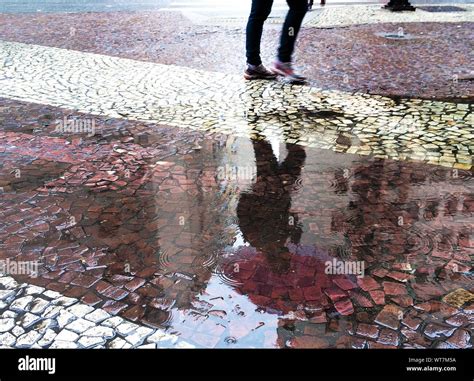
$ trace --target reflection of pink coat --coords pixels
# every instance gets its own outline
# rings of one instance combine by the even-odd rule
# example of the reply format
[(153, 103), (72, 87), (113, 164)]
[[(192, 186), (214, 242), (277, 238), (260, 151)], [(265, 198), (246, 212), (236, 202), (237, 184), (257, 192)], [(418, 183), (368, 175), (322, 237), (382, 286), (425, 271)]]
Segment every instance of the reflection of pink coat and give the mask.
[(298, 246), (290, 244), (288, 252), (279, 254), (277, 257), (248, 247), (241, 247), (231, 258), (224, 268), (226, 277), (233, 280), (235, 288), (243, 295), (247, 295), (252, 302), (258, 306), (280, 314), (286, 314), (291, 311), (295, 311), (302, 307), (308, 307), (315, 311), (330, 309), (334, 301), (347, 300), (347, 292), (341, 289), (337, 284), (341, 285), (345, 288), (357, 288), (356, 284), (348, 279), (346, 275), (326, 275), (325, 270), (325, 263), (333, 258), (319, 251), (313, 247), (307, 246)]

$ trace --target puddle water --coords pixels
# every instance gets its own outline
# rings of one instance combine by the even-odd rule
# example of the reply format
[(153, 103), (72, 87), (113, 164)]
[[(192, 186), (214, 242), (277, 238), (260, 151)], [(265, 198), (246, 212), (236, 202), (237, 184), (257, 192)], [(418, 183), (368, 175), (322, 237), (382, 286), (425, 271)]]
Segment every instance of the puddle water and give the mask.
[[(68, 163), (55, 166), (3, 154), (0, 178), (12, 190), (1, 195), (2, 209), (16, 212), (6, 214), (0, 225), (2, 257), (33, 258), (40, 252), (43, 262), (41, 277), (30, 281), (84, 300), (135, 321), (154, 327), (164, 327), (198, 346), (231, 348), (246, 347), (349, 347), (354, 345), (349, 334), (358, 322), (373, 324), (383, 306), (391, 304), (409, 312), (412, 304), (435, 300), (456, 289), (472, 287), (471, 255), (474, 251), (473, 235), (474, 181), (471, 172), (410, 162), (376, 159), (287, 144), (261, 134), (257, 140), (216, 136), (172, 155), (150, 131), (150, 137), (138, 134), (128, 139), (126, 144), (107, 141), (94, 151), (95, 160), (72, 154)], [(22, 179), (30, 185), (27, 189), (15, 185), (10, 173), (16, 166), (36, 175), (36, 179)], [(49, 152), (31, 150), (29, 154), (50, 161)], [(19, 231), (16, 223), (28, 215), (29, 219)], [(46, 178), (48, 192), (40, 191)], [(38, 220), (48, 225), (38, 227)], [(14, 208), (20, 203), (29, 207)]]
[[(250, 183), (238, 184), (230, 180), (221, 188), (224, 195), (230, 186), (233, 190), (223, 201), (213, 200), (216, 207), (200, 226), (192, 246), (197, 251), (185, 260), (177, 255), (158, 271), (165, 272), (174, 264), (193, 263), (185, 269), (196, 276), (182, 291), (172, 291), (174, 285), (163, 291), (172, 295), (184, 295), (196, 286), (194, 295), (185, 297), (199, 301), (200, 308), (173, 308), (172, 329), (199, 345), (224, 347), (233, 346), (254, 347), (291, 346), (297, 337), (306, 337), (323, 347), (334, 347), (345, 334), (345, 326), (355, 323), (357, 314), (366, 314), (373, 320), (378, 309), (367, 292), (359, 287), (358, 277), (382, 271), (394, 271), (407, 262), (414, 271), (401, 273), (404, 298), (406, 284), (414, 301), (424, 301), (424, 295), (412, 288), (417, 282), (431, 286), (442, 294), (472, 278), (472, 273), (450, 278), (439, 273), (454, 256), (469, 263), (472, 241), (472, 211), (469, 206), (473, 199), (471, 173), (465, 172), (453, 180), (451, 171), (417, 164), (359, 158), (306, 149), (298, 146), (278, 145), (276, 155), (270, 141), (238, 141), (235, 157), (224, 157), (224, 163), (240, 160), (240, 166), (256, 166), (255, 176)], [(345, 274), (326, 274), (327, 264), (335, 261), (361, 263), (364, 273)], [(219, 239), (209, 245), (215, 227), (221, 231)], [(383, 305), (400, 296), (396, 290), (391, 297), (387, 295)], [(202, 266), (210, 270), (208, 275), (202, 272)], [(176, 232), (173, 243), (182, 235)], [(187, 213), (194, 215), (191, 205)], [(212, 247), (212, 254), (205, 253)]]

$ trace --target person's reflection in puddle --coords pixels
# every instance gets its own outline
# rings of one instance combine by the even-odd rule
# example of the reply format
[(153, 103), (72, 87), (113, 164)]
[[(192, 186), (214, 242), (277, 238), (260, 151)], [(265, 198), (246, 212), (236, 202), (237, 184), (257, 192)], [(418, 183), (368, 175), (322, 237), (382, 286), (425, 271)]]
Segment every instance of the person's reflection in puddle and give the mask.
[(255, 155), (257, 168), (257, 178), (250, 192), (243, 193), (240, 197), (237, 212), (241, 231), (245, 239), (255, 248), (266, 254), (268, 262), (274, 271), (281, 272), (288, 270), (291, 256), (286, 246), (289, 241), (295, 245), (299, 243), (302, 233), (297, 214), (290, 212), (292, 194), (300, 177), (302, 168), (305, 162), (306, 156), (304, 147), (293, 144), (285, 144), (288, 154), (283, 162), (279, 163), (273, 152), (271, 144), (265, 140), (252, 140)]

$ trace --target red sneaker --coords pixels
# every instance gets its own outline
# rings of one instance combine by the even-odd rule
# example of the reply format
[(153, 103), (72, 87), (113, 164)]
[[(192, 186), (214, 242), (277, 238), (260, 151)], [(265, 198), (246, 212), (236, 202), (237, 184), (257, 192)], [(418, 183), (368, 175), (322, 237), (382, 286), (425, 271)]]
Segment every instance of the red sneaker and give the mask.
[(273, 73), (286, 77), (291, 80), (295, 82), (302, 82), (306, 81), (306, 77), (296, 73), (294, 70), (291, 62), (284, 63), (276, 60), (272, 69)]

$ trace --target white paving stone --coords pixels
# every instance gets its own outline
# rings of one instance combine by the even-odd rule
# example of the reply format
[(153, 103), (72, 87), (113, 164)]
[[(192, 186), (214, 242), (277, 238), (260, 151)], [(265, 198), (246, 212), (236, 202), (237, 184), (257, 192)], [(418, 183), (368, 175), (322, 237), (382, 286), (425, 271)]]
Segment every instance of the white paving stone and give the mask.
[(15, 322), (14, 319), (10, 318), (4, 318), (0, 319), (0, 333), (9, 331), (15, 326)]
[(38, 331), (41, 332), (43, 332), (47, 330), (52, 329), (58, 326), (58, 324), (56, 320), (54, 319), (43, 319), (43, 320), (36, 324), (33, 328)]
[(50, 329), (47, 329), (44, 333), (42, 338), (37, 342), (38, 345), (42, 347), (46, 347), (50, 345), (54, 340), (57, 335), (58, 334), (54, 331)]
[(49, 349), (74, 349), (80, 347), (75, 342), (56, 340), (50, 345)]
[(165, 333), (165, 332), (160, 331), (156, 331), (155, 333), (147, 338), (147, 341), (153, 343), (157, 343), (164, 342), (168, 341), (172, 343), (176, 343), (178, 339), (178, 336)]
[(63, 296), (53, 300), (52, 303), (58, 305), (66, 307), (70, 306), (78, 302), (78, 300), (76, 299)]
[(100, 309), (97, 309), (83, 317), (90, 321), (95, 323), (99, 323), (109, 318), (110, 318), (111, 315), (105, 311)]
[(96, 324), (87, 320), (83, 319), (77, 319), (66, 326), (66, 328), (70, 330), (79, 334), (83, 333), (89, 329), (96, 326)]
[(5, 333), (0, 334), (0, 346), (5, 346), (9, 347), (14, 345), (16, 341), (16, 337), (10, 333), (9, 332), (5, 332)]
[(70, 312), (65, 310), (61, 310), (59, 314), (56, 318), (59, 328), (61, 329), (63, 328), (73, 321), (77, 319), (77, 317)]
[(117, 337), (110, 342), (107, 347), (111, 349), (122, 349), (127, 343), (125, 340), (119, 337)]
[(138, 325), (134, 323), (127, 322), (123, 322), (123, 323), (116, 327), (117, 332), (122, 335), (127, 335), (139, 328), (139, 325)]
[(101, 337), (95, 336), (83, 336), (78, 340), (78, 344), (79, 344), (85, 348), (90, 348), (95, 347), (101, 345), (105, 343), (105, 339)]
[(64, 310), (63, 307), (59, 306), (51, 305), (52, 306), (48, 306), (42, 314), (41, 316), (47, 318), (56, 318), (60, 313), (60, 312)]
[(71, 313), (77, 317), (83, 317), (88, 314), (92, 312), (95, 309), (92, 307), (87, 305), (81, 304), (77, 304), (70, 307), (66, 310)]
[(42, 319), (42, 318), (36, 315), (29, 313), (25, 313), (21, 319), (21, 323), (22, 327), (26, 329), (38, 322)]
[(3, 318), (16, 318), (18, 315), (18, 313), (12, 311), (6, 310), (8, 311), (4, 311), (1, 316)]
[(130, 335), (125, 335), (125, 340), (131, 344), (132, 346), (136, 346), (142, 344), (145, 339), (153, 333), (153, 329), (152, 329), (145, 327), (139, 327)]
[(55, 341), (60, 341), (73, 342), (77, 340), (79, 336), (79, 335), (74, 332), (71, 331), (66, 329), (64, 329), (60, 331), (55, 339)]
[(10, 309), (14, 311), (23, 312), (28, 310), (28, 307), (33, 300), (33, 296), (28, 295), (30, 296), (25, 296), (14, 300), (10, 306)]
[(40, 294), (45, 290), (43, 287), (33, 286), (35, 285), (30, 285), (26, 287), (25, 292), (26, 295)]
[(18, 337), (16, 344), (16, 346), (22, 348), (26, 348), (30, 347), (34, 344), (40, 339), (42, 335), (38, 332), (32, 330)]
[(40, 298), (36, 298), (31, 302), (30, 312), (35, 314), (39, 314), (43, 313), (50, 304), (50, 302)]
[(11, 331), (11, 332), (14, 336), (18, 337), (24, 334), (25, 332), (25, 331), (22, 327), (17, 325)]
[(103, 337), (108, 339), (112, 338), (116, 335), (115, 334), (114, 330), (108, 327), (98, 326), (91, 328), (84, 332), (83, 335), (86, 336), (94, 336)]
[(115, 328), (121, 324), (125, 321), (124, 319), (117, 316), (115, 316), (113, 317), (108, 319), (103, 322), (102, 325), (113, 328)]
[(12, 290), (0, 290), (0, 300), (5, 300), (15, 295), (15, 292)]
[(0, 284), (3, 288), (10, 289), (15, 289), (17, 286), (18, 288), (18, 283), (12, 278), (7, 276), (5, 277), (0, 276)]
[(43, 295), (48, 297), (52, 299), (56, 299), (62, 296), (61, 295), (59, 292), (48, 290), (44, 292)]

